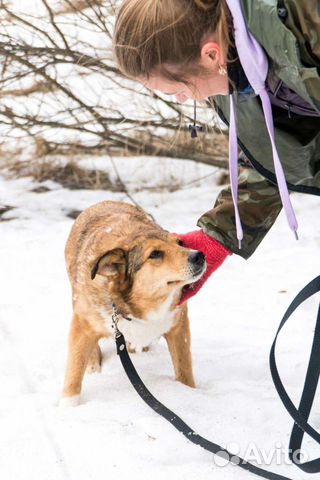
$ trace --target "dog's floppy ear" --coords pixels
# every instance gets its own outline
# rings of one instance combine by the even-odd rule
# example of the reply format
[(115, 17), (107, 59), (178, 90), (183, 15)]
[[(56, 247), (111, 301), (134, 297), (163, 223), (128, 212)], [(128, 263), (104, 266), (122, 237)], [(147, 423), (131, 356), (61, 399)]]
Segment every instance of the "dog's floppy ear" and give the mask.
[(126, 255), (125, 251), (119, 248), (115, 249), (107, 252), (102, 255), (96, 262), (91, 272), (91, 279), (93, 280), (97, 274), (99, 274), (107, 277), (111, 277), (117, 275), (122, 272), (124, 273), (126, 268)]

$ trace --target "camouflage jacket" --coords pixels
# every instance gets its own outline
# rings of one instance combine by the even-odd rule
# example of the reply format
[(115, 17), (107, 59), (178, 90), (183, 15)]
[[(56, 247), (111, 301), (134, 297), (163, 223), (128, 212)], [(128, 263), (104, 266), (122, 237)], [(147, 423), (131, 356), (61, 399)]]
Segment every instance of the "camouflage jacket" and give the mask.
[[(320, 66), (320, 4), (317, 0), (242, 0), (243, 11), (250, 31), (264, 48), (268, 56), (269, 70), (267, 82), (270, 93), (276, 101), (282, 85), (306, 107), (305, 113), (296, 114), (294, 109), (280, 107), (272, 100), (275, 131), (277, 147), (285, 173), (289, 189), (298, 192), (320, 195), (320, 115)], [(270, 141), (268, 136), (259, 98), (250, 96), (245, 100), (239, 95), (236, 107), (237, 113), (238, 143), (253, 168), (245, 168), (239, 176), (238, 202), (244, 233), (241, 251), (238, 247), (233, 206), (230, 188), (224, 189), (219, 195), (213, 208), (202, 215), (197, 224), (208, 234), (218, 240), (228, 249), (246, 259), (250, 257), (275, 221), (282, 207), (275, 178)], [(228, 125), (229, 119), (229, 96), (215, 96), (214, 100), (215, 106), (222, 120)]]

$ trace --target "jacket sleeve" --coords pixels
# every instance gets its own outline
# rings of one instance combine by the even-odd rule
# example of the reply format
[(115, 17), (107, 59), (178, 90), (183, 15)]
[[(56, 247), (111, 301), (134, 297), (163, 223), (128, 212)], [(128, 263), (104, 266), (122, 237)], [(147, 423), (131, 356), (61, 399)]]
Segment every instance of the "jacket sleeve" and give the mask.
[(239, 178), (238, 195), (238, 204), (244, 235), (240, 250), (238, 247), (238, 242), (236, 232), (234, 208), (230, 186), (221, 191), (213, 208), (201, 216), (197, 224), (206, 233), (217, 240), (224, 246), (231, 251), (247, 259), (252, 255), (275, 221), (282, 207), (282, 205), (277, 186), (273, 185), (252, 168), (246, 168), (241, 171)]

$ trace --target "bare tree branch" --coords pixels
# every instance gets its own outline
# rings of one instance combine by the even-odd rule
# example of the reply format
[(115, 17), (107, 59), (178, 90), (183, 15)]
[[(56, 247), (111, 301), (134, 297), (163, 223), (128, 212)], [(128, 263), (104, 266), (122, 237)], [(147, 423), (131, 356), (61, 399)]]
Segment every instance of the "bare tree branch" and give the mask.
[[(143, 154), (192, 159), (212, 165), (226, 167), (226, 140), (219, 124), (207, 116), (208, 110), (199, 105), (199, 124), (205, 128), (205, 133), (195, 142), (188, 138), (188, 125), (192, 120), (193, 110), (188, 106), (181, 106), (165, 96), (149, 92), (139, 84), (122, 77), (112, 60), (111, 49), (112, 21), (118, 0), (63, 0), (58, 4), (50, 0), (39, 0), (39, 12), (18, 10), (15, 6), (15, 0), (11, 3), (0, 0), (0, 57), (1, 61), (0, 78), (0, 119), (2, 127), (0, 131), (0, 143), (2, 150), (14, 141), (47, 144), (41, 151), (47, 155), (59, 152), (66, 155), (74, 150), (84, 154)], [(207, 128), (205, 123), (210, 123), (211, 127)]]

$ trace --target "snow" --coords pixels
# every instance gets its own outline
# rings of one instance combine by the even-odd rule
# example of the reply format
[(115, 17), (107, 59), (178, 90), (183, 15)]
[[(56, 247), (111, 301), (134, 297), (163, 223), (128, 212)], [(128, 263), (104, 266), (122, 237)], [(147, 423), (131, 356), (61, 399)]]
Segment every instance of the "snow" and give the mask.
[[(68, 191), (49, 181), (50, 191), (41, 194), (30, 192), (38, 184), (28, 179), (8, 180), (2, 177), (0, 181), (0, 202), (17, 207), (3, 215), (1, 224), (0, 275), (1, 294), (0, 311), (0, 419), (0, 478), (7, 480), (95, 480), (151, 477), (155, 480), (186, 479), (244, 480), (255, 477), (231, 465), (221, 467), (211, 454), (193, 445), (141, 401), (129, 383), (123, 371), (112, 340), (101, 343), (104, 357), (102, 372), (85, 377), (80, 405), (72, 408), (58, 408), (66, 360), (68, 331), (71, 317), (71, 295), (64, 264), (64, 246), (73, 221), (65, 215), (70, 210), (83, 209), (101, 200), (129, 201), (124, 194), (101, 191)], [(292, 199), (300, 223), (298, 243), (293, 237), (282, 214), (255, 254), (247, 262), (234, 254), (210, 279), (198, 294), (189, 301), (194, 371), (197, 388), (191, 389), (174, 380), (172, 364), (163, 338), (147, 353), (132, 355), (133, 362), (147, 386), (158, 399), (180, 416), (201, 435), (242, 455), (251, 455), (253, 446), (265, 457), (277, 449), (281, 462), (274, 457), (265, 468), (297, 480), (309, 477), (288, 463), (283, 452), (287, 446), (292, 424), (274, 389), (268, 366), (269, 350), (279, 323), (288, 305), (301, 288), (320, 272), (320, 242), (319, 201), (317, 197), (295, 194)], [(135, 200), (165, 228), (179, 233), (194, 229), (199, 216), (212, 206), (220, 187), (216, 183), (218, 172), (212, 168), (187, 161), (143, 158), (137, 159), (116, 159), (117, 166)], [(280, 374), (294, 402), (298, 402), (302, 388), (317, 310), (319, 297), (308, 300), (293, 316), (280, 338), (277, 351)], [(319, 430), (320, 402), (316, 402), (311, 418), (312, 425)], [(306, 440), (302, 448), (312, 457), (320, 455), (312, 441)], [(178, 182), (186, 186), (176, 192), (164, 187)], [(112, 173), (111, 164), (104, 158), (101, 162)]]

